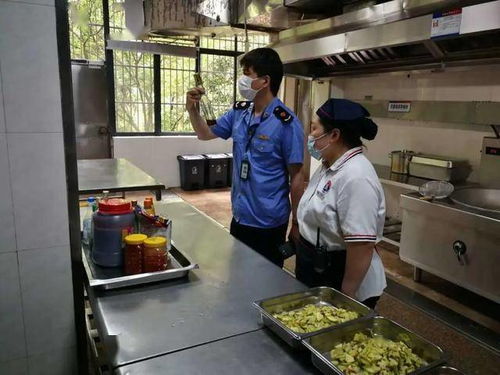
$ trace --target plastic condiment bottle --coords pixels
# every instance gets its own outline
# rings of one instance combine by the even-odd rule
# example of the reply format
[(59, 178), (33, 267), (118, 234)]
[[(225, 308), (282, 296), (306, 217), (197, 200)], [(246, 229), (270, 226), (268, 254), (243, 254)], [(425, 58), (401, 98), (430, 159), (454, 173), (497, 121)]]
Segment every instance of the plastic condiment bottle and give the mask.
[(166, 243), (167, 241), (165, 237), (150, 237), (144, 241), (143, 258), (143, 272), (156, 272), (165, 270), (167, 267), (167, 256)]
[(146, 197), (144, 201), (144, 210), (149, 214), (153, 216), (155, 215), (155, 211), (153, 202), (153, 198), (149, 197)]
[(95, 264), (105, 267), (115, 267), (122, 266), (123, 262), (123, 252), (124, 240), (126, 236), (133, 233), (135, 216), (129, 202), (122, 199), (106, 199), (108, 200), (99, 202), (99, 210), (93, 214), (93, 233), (94, 243), (92, 251), (92, 258)]
[(103, 194), (101, 200), (102, 201), (107, 201), (105, 200), (109, 199), (109, 191), (107, 190), (103, 190)]
[(126, 244), (124, 252), (124, 273), (127, 275), (139, 274), (143, 272), (143, 244), (147, 237), (146, 235), (142, 234), (133, 234), (125, 237), (125, 242)]
[(92, 231), (92, 216), (94, 211), (93, 207), (95, 203), (95, 199), (94, 197), (90, 197), (88, 198), (87, 199), (87, 206), (85, 209), (83, 221), (82, 240), (82, 242), (86, 245), (90, 245), (91, 241)]

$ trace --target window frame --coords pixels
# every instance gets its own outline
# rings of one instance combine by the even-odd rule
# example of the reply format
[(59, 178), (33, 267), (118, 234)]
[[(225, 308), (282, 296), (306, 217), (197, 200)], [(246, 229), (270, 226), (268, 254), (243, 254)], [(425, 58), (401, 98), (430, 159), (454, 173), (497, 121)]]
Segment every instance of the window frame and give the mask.
[[(116, 129), (116, 115), (110, 117), (110, 121), (114, 119), (115, 123), (111, 126), (112, 132), (112, 136), (190, 136), (195, 135), (194, 131), (191, 132), (163, 131), (162, 126), (161, 112), (162, 104), (161, 89), (161, 55), (153, 54), (153, 73), (154, 101), (153, 105), (154, 109), (154, 130), (151, 132), (121, 132)], [(244, 52), (227, 50), (220, 50), (204, 48), (197, 48), (197, 53), (194, 73), (199, 72), (201, 68), (200, 64), (201, 56), (204, 55), (228, 56), (233, 58), (233, 98), (236, 98), (237, 59)], [(115, 108), (116, 104), (114, 96), (115, 96), (114, 88), (115, 86), (113, 81), (113, 99), (114, 103), (113, 107)], [(113, 74), (114, 72), (114, 63), (113, 65)], [(114, 82), (114, 73), (112, 78)], [(108, 90), (110, 86), (108, 81)]]
[[(161, 108), (162, 110), (161, 85), (161, 55), (157, 54), (153, 54), (153, 87), (154, 91), (153, 96), (154, 100), (153, 104), (154, 124), (152, 132), (121, 132), (116, 129), (116, 121), (115, 78), (114, 50), (107, 48), (107, 43), (110, 38), (111, 30), (117, 27), (110, 27), (110, 10), (109, 6), (110, 0), (102, 0), (103, 10), (103, 22), (105, 50), (105, 63), (107, 74), (108, 102), (108, 117), (111, 136), (194, 136), (195, 132), (162, 131)], [(233, 99), (236, 100), (237, 94), (237, 89), (238, 65), (237, 58), (245, 52), (238, 50), (239, 43), (238, 36), (234, 35), (234, 50), (225, 50), (200, 47), (199, 41), (196, 43), (197, 51), (195, 62), (195, 71), (192, 73), (199, 73), (201, 66), (201, 55), (205, 54), (208, 55), (229, 56), (233, 58)]]

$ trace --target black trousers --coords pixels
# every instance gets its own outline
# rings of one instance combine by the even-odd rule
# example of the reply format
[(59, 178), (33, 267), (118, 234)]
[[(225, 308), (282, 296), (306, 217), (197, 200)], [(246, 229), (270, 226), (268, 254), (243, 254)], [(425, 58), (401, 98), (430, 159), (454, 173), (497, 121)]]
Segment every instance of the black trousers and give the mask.
[[(305, 284), (309, 287), (328, 286), (338, 290), (341, 290), (345, 270), (346, 258), (346, 250), (331, 251), (327, 253), (329, 265), (323, 273), (319, 273), (315, 270), (314, 265), (315, 247), (304, 239), (302, 238), (296, 248), (296, 266), (295, 273), (297, 279)], [(361, 302), (367, 306), (374, 309), (380, 297), (369, 298)]]
[(281, 226), (274, 228), (258, 228), (240, 224), (233, 218), (230, 228), (230, 233), (239, 240), (281, 268), (284, 262), (283, 257), (279, 251), (279, 247), (286, 242), (286, 238), (288, 223), (286, 223)]

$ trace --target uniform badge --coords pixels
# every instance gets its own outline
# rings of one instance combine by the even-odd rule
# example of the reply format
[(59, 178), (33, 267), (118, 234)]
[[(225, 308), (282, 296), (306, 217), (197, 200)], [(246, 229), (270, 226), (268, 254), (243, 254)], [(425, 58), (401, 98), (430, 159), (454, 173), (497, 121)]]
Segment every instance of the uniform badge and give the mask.
[(238, 110), (243, 110), (249, 108), (249, 107), (252, 102), (248, 101), (237, 101), (239, 102), (235, 102), (233, 106), (233, 109)]
[(332, 184), (331, 180), (329, 180), (324, 186), (322, 190), (323, 194), (326, 194), (331, 188)]
[(266, 140), (266, 141), (270, 139), (269, 136), (263, 134), (259, 134), (257, 137), (257, 138), (262, 140)]
[(293, 118), (293, 116), (289, 113), (282, 107), (281, 106), (277, 106), (274, 110), (273, 112), (278, 119), (284, 124), (287, 124), (291, 122)]

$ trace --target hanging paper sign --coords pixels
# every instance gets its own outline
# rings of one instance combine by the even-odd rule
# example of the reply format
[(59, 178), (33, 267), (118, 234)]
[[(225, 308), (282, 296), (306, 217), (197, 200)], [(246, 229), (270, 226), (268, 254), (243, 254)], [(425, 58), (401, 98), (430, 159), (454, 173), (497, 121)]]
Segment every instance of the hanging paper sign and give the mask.
[(434, 38), (452, 35), (458, 35), (460, 31), (460, 27), (462, 18), (462, 9), (457, 9), (444, 12), (434, 13), (433, 16), (431, 30), (431, 38)]

